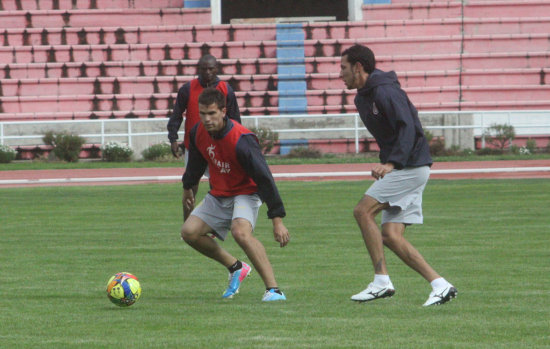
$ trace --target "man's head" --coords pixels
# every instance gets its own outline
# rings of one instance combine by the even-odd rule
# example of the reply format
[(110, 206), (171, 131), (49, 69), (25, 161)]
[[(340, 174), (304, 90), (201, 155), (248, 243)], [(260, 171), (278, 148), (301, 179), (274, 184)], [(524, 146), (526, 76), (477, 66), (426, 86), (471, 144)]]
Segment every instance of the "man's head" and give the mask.
[(202, 83), (209, 87), (213, 85), (216, 80), (218, 71), (218, 65), (217, 61), (215, 57), (209, 54), (202, 56), (199, 60), (197, 68), (198, 70), (198, 75)]
[(360, 88), (363, 87), (369, 74), (371, 74), (375, 68), (376, 64), (374, 53), (366, 46), (356, 44), (347, 49), (342, 53), (340, 77), (344, 82), (348, 89)]
[(226, 102), (224, 94), (220, 91), (214, 88), (205, 88), (198, 98), (199, 108), (199, 114), (201, 122), (209, 133), (213, 133), (221, 131), (225, 125), (224, 120), (226, 113)]

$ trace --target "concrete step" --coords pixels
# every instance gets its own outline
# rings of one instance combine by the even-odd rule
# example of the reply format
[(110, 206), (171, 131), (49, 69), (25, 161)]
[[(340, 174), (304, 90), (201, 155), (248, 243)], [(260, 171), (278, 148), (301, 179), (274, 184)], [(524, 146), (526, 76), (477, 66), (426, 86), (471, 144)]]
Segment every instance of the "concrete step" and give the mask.
[(550, 18), (541, 13), (539, 17), (512, 17), (508, 18), (494, 17), (470, 18), (445, 18), (415, 19), (391, 19), (348, 22), (315, 22), (304, 25), (305, 39), (346, 39), (376, 37), (392, 38), (397, 37), (409, 37), (435, 35), (458, 35), (463, 32), (467, 35), (494, 34), (517, 34), (546, 33), (550, 31)]
[(3, 0), (1, 3), (0, 11), (7, 11), (22, 10), (26, 11), (39, 10), (63, 10), (86, 9), (99, 9), (112, 8), (116, 9), (143, 8), (181, 8), (183, 4), (182, 0), (39, 0)]
[(29, 112), (21, 113), (17, 112), (13, 113), (0, 113), (0, 121), (35, 121), (58, 120), (77, 120), (100, 119), (113, 119), (136, 118), (163, 118), (168, 117), (171, 111), (167, 109), (151, 110), (144, 110), (107, 111), (73, 111), (65, 112), (49, 111)]
[(104, 9), (48, 10), (12, 11), (0, 11), (0, 22), (3, 28), (47, 28), (80, 27), (97, 27), (98, 23), (107, 27), (115, 27), (134, 26), (138, 23), (145, 23), (150, 26), (156, 25), (159, 26), (166, 25), (199, 24), (210, 23), (211, 19), (211, 14), (210, 9), (198, 8), (192, 8), (188, 9), (180, 8), (169, 8), (165, 9), (151, 8), (108, 8)]
[[(194, 78), (194, 76), (144, 76), (142, 77), (110, 77), (88, 78), (55, 78), (33, 79), (0, 79), (1, 95), (8, 97), (25, 96), (48, 96), (107, 94), (131, 94), (172, 93), (177, 92), (180, 86)], [(416, 87), (433, 87), (440, 88), (446, 86), (462, 85), (491, 87), (492, 86), (543, 85), (550, 85), (550, 68), (533, 68), (529, 69), (474, 69), (461, 72), (456, 70), (446, 71), (397, 71), (399, 80), (403, 88)], [(237, 92), (246, 91), (263, 93), (270, 91), (277, 91), (278, 82), (282, 76), (274, 74), (254, 75), (220, 75), (221, 79), (228, 82)], [(337, 73), (311, 73), (299, 78), (305, 78), (308, 91), (320, 91), (346, 88)]]
[[(193, 59), (187, 60), (129, 61), (72, 62), (62, 63), (16, 63), (0, 64), (0, 79), (24, 79), (96, 77), (179, 76), (185, 75), (192, 76), (196, 74), (196, 67), (199, 60)], [(465, 69), (518, 69), (533, 68), (540, 69), (550, 66), (550, 51), (533, 52), (495, 52), (468, 54), (462, 54), (406, 55), (383, 55), (377, 56), (377, 66), (383, 70), (410, 71), (436, 70), (458, 70), (461, 65)], [(219, 59), (220, 67), (220, 75), (230, 75), (277, 74), (278, 62), (276, 58), (246, 58), (242, 59)], [(308, 57), (304, 59), (306, 73), (339, 73), (340, 57), (337, 57)]]
[(58, 45), (137, 44), (196, 42), (210, 42), (243, 41), (249, 40), (256, 41), (276, 39), (276, 25), (220, 25), (216, 26), (204, 25), (174, 25), (152, 26), (148, 25), (140, 26), (134, 24), (125, 26), (61, 27), (35, 28), (10, 28), (0, 29), (0, 46)]
[[(68, 113), (75, 112), (102, 112), (142, 110), (170, 110), (176, 97), (176, 93), (154, 93), (152, 94), (112, 94), (90, 95), (42, 96), (24, 96), (4, 97), (0, 98), (2, 113), (12, 114), (23, 113), (39, 113), (44, 111)], [(484, 86), (461, 86), (456, 85), (439, 87), (410, 87), (404, 88), (411, 100), (420, 110), (437, 105), (449, 105), (454, 102), (466, 105), (494, 105), (502, 104), (495, 109), (520, 108), (530, 109), (534, 106), (550, 104), (548, 97), (550, 90), (550, 85)], [(276, 91), (250, 91), (236, 93), (240, 108), (243, 113), (264, 113), (263, 108), (273, 114), (278, 110), (278, 102), (282, 94)], [(337, 109), (352, 104), (356, 92), (342, 89), (330, 90), (309, 90), (304, 93), (309, 107), (332, 106)], [(284, 96), (293, 96), (287, 91)]]
[[(225, 59), (234, 57), (247, 58), (276, 58), (277, 41), (267, 40), (264, 41), (248, 41), (193, 43), (159, 44), (76, 45), (49, 45), (6, 47), (0, 47), (0, 61), (15, 63), (128, 61), (142, 61), (198, 58), (208, 52), (219, 58)], [(550, 34), (502, 34), (498, 35), (438, 36), (406, 38), (389, 38), (305, 40), (303, 44), (305, 57), (339, 57), (344, 49), (356, 43), (368, 45), (378, 55), (391, 55), (397, 52), (406, 52), (410, 55), (421, 55), (427, 52), (436, 55), (459, 53), (463, 50), (467, 53), (518, 52), (518, 46), (521, 52), (532, 51), (550, 51)]]
[(511, 1), (502, 0), (498, 1), (488, 0), (471, 0), (463, 3), (461, 1), (413, 2), (402, 2), (387, 4), (375, 4), (362, 6), (363, 17), (365, 21), (394, 19), (401, 20), (435, 19), (442, 18), (495, 18), (518, 17), (538, 17), (550, 13), (550, 0), (533, 0)]

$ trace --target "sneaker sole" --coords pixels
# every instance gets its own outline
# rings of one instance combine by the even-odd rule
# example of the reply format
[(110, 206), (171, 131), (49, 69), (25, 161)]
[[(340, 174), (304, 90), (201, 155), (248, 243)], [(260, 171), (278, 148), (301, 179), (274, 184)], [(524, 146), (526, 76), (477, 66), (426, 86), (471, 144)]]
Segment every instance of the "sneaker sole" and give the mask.
[(455, 287), (451, 287), (451, 288), (445, 297), (441, 299), (441, 300), (430, 305), (429, 306), (437, 305), (441, 305), (451, 301), (453, 299), (457, 297), (458, 292), (456, 288)]
[(388, 290), (388, 291), (381, 295), (377, 297), (371, 299), (363, 300), (357, 300), (351, 299), (352, 301), (360, 303), (363, 303), (371, 301), (378, 299), (385, 298), (390, 298), (395, 294), (395, 290)]

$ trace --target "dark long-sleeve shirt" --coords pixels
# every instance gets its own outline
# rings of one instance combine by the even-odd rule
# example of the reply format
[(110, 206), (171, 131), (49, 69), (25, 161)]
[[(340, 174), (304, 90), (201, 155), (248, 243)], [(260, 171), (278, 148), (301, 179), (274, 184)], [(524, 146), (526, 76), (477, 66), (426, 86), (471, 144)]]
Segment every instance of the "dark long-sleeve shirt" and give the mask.
[[(274, 179), (262, 153), (256, 138), (254, 134), (245, 134), (240, 137), (235, 148), (236, 156), (239, 163), (256, 184), (258, 188), (258, 194), (262, 200), (266, 203), (268, 210), (267, 214), (269, 218), (280, 217), (285, 217), (286, 214), (283, 203), (275, 183)], [(198, 124), (191, 131), (190, 136), (189, 157), (189, 161), (182, 179), (184, 188), (189, 189), (194, 185), (198, 183), (208, 163), (204, 158), (197, 148), (195, 140)], [(226, 117), (226, 125), (224, 130), (214, 137), (217, 139), (223, 138), (232, 128), (234, 124)]]
[[(173, 111), (169, 119), (167, 126), (168, 134), (168, 138), (171, 143), (178, 140), (178, 132), (183, 121), (183, 114), (187, 109), (190, 93), (190, 82), (187, 82), (179, 88)], [(235, 93), (229, 84), (227, 84), (227, 97), (226, 101), (227, 115), (232, 119), (241, 122), (240, 113)], [(207, 87), (202, 82), (200, 78), (198, 78), (200, 84), (205, 88)], [(217, 78), (213, 88), (221, 81)], [(190, 130), (186, 130), (187, 133)]]
[(369, 131), (374, 137), (380, 149), (380, 163), (392, 163), (397, 170), (406, 167), (417, 167), (432, 164), (429, 147), (420, 122), (417, 111), (401, 88), (395, 72), (385, 72), (375, 69), (369, 76), (364, 86), (358, 90), (355, 100), (355, 104), (362, 120)]

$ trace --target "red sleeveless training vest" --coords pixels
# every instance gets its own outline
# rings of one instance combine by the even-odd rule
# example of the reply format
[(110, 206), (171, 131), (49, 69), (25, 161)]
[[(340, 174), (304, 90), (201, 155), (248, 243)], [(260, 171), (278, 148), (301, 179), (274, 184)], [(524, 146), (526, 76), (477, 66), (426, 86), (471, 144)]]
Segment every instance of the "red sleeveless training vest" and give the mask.
[[(195, 143), (199, 151), (207, 161), (209, 166), (210, 182), (211, 189), (210, 194), (214, 196), (223, 197), (252, 194), (258, 191), (257, 185), (252, 179), (244, 170), (238, 161), (236, 155), (236, 149), (237, 143), (242, 135), (253, 133), (237, 122), (233, 122), (233, 128), (221, 139), (213, 139), (200, 122), (195, 137)], [(229, 118), (227, 122), (232, 122)]]

